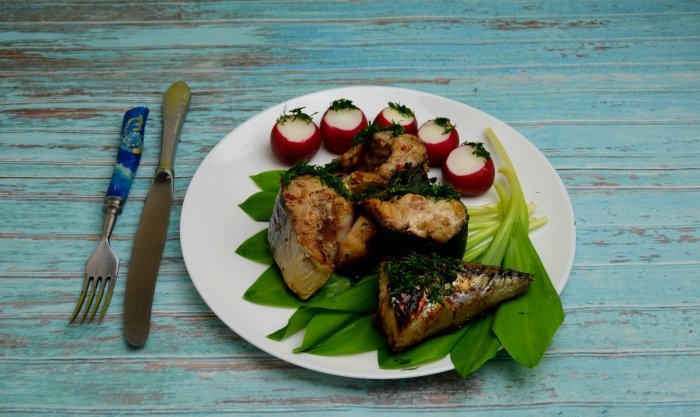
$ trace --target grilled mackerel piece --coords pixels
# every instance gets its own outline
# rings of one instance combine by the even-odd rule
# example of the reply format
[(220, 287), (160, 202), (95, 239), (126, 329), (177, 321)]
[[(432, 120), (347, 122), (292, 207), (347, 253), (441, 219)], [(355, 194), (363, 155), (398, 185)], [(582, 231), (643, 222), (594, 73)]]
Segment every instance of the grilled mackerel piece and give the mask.
[(404, 195), (392, 197), (387, 200), (376, 198), (365, 199), (359, 203), (360, 210), (376, 223), (381, 231), (379, 235), (381, 251), (387, 254), (395, 254), (406, 253), (413, 251), (434, 252), (449, 256), (462, 256), (466, 248), (468, 228), (468, 214), (467, 209), (460, 199), (439, 199), (428, 197), (418, 194), (409, 193)]
[(287, 185), (283, 184), (277, 198), (269, 224), (268, 241), (274, 259), (281, 271), (286, 285), (301, 299), (306, 300), (325, 284), (333, 271), (340, 244), (351, 229), (354, 221), (354, 210), (352, 202), (341, 196), (333, 189), (325, 185), (318, 177), (306, 174), (294, 178)]
[(336, 261), (336, 267), (340, 270), (344, 270), (347, 272), (351, 272), (364, 268), (373, 259), (371, 251), (371, 244), (377, 236), (379, 232), (378, 228), (375, 223), (365, 216), (360, 214), (353, 224), (350, 230), (340, 244)]
[(397, 172), (412, 167), (418, 167), (426, 174), (429, 170), (427, 150), (424, 143), (417, 136), (409, 134), (403, 134), (395, 136), (389, 131), (381, 131), (374, 134), (370, 140), (354, 146), (344, 154), (333, 160), (340, 169), (349, 174), (342, 180), (346, 187), (351, 193), (360, 193), (370, 188), (386, 186)]
[(388, 348), (393, 351), (401, 351), (431, 336), (457, 327), (508, 300), (516, 297), (526, 292), (533, 278), (531, 274), (474, 263), (467, 263), (455, 258), (432, 255), (422, 255), (414, 253), (400, 258), (389, 258), (382, 262), (380, 269), (379, 292), (379, 303), (376, 322), (386, 335)]

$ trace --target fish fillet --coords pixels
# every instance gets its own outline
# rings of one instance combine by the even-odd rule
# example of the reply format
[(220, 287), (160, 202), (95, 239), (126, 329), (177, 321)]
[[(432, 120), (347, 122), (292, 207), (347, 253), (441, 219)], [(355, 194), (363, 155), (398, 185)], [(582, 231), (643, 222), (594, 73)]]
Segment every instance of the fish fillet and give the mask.
[(533, 278), (531, 274), (474, 263), (468, 263), (455, 258), (427, 255), (412, 254), (399, 258), (389, 258), (382, 262), (380, 269), (379, 292), (379, 302), (376, 322), (386, 335), (388, 348), (393, 351), (401, 351), (431, 336), (459, 326), (508, 300), (516, 297), (526, 292)]
[(290, 290), (303, 300), (307, 299), (326, 283), (334, 269), (340, 243), (351, 229), (354, 221), (354, 205), (331, 188), (323, 184), (319, 178), (309, 175), (303, 175), (293, 179), (287, 186), (283, 186), (278, 194), (270, 221), (268, 233), (268, 242), (275, 261), (282, 273), (283, 279)]
[(386, 248), (388, 253), (410, 252), (406, 249), (426, 251), (437, 251), (443, 255), (462, 256), (466, 247), (468, 223), (468, 214), (466, 206), (458, 199), (436, 199), (416, 194), (407, 194), (385, 200), (374, 198), (366, 199), (360, 202), (359, 207), (363, 212), (379, 226), (382, 231), (380, 238), (384, 241), (382, 245)]

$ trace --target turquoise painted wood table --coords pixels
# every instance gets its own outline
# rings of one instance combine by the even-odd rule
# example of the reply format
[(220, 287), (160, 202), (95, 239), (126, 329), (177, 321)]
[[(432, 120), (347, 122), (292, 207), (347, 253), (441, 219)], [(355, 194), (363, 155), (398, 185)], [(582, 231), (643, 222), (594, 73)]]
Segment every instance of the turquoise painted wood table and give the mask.
[[(696, 1), (447, 1), (242, 0), (187, 2), (14, 2), (2, 1), (0, 34), (0, 416), (184, 415), (189, 416), (260, 415), (361, 416), (369, 415), (588, 416), (688, 416), (700, 414), (700, 180), (700, 4)], [(258, 349), (230, 328), (209, 308), (193, 284), (183, 259), (179, 228), (185, 192), (203, 159), (227, 133), (270, 106), (318, 90), (359, 85), (401, 87), (439, 95), (477, 108), (507, 123), (530, 140), (552, 164), (570, 196), (576, 227), (576, 252), (569, 280), (560, 296), (566, 317), (538, 366), (525, 368), (502, 353), (465, 379), (452, 370), (422, 377), (384, 380), (340, 377), (296, 366)], [(158, 157), (162, 127), (161, 101), (169, 84), (185, 79), (193, 96), (176, 155), (175, 199), (156, 289), (150, 337), (142, 349), (130, 349), (123, 336), (123, 298), (133, 239)], [(150, 107), (141, 164), (111, 241), (122, 262), (112, 304), (101, 324), (69, 325), (68, 320), (77, 298), (87, 258), (96, 245), (102, 224), (102, 200), (112, 174), (123, 112), (134, 106)]]

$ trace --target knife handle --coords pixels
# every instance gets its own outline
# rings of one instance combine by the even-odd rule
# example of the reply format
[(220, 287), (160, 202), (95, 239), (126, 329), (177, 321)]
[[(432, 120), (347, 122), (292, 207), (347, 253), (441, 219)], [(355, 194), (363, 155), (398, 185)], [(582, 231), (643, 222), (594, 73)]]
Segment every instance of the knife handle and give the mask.
[(163, 132), (161, 153), (158, 170), (166, 170), (172, 173), (173, 169), (176, 146), (177, 146), (181, 129), (190, 103), (190, 90), (187, 84), (183, 81), (178, 81), (170, 86), (164, 95), (163, 104)]
[(106, 193), (103, 209), (105, 213), (112, 212), (117, 215), (121, 214), (122, 208), (127, 197), (135, 176), (136, 171), (140, 162), (143, 149), (143, 142), (145, 126), (149, 112), (148, 108), (144, 107), (136, 107), (127, 111), (124, 115), (122, 124), (120, 144), (111, 180)]

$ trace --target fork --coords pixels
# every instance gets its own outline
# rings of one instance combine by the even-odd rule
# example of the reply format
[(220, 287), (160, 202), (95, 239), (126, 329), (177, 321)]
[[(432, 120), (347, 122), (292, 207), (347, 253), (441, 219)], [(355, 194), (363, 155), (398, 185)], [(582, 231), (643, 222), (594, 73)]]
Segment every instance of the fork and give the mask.
[(135, 107), (126, 112), (123, 119), (119, 149), (112, 177), (104, 200), (103, 211), (105, 215), (100, 240), (97, 247), (86, 263), (85, 273), (80, 294), (69, 323), (73, 323), (80, 315), (80, 323), (92, 321), (101, 304), (98, 323), (102, 321), (110, 303), (115, 286), (119, 264), (119, 260), (109, 242), (117, 218), (121, 213), (140, 161), (143, 148), (143, 140), (144, 130), (149, 111), (146, 107)]

